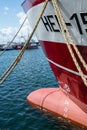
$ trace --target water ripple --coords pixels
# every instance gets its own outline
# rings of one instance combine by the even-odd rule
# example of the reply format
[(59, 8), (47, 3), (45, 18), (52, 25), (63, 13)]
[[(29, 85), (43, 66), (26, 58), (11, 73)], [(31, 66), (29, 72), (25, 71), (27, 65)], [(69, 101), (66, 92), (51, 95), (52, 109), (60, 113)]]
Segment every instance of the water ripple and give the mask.
[[(63, 121), (58, 119), (59, 118), (55, 118), (51, 115), (35, 108), (27, 104), (26, 97), (31, 91), (33, 91), (42, 87), (49, 87), (53, 86), (58, 87), (57, 83), (53, 74), (50, 68), (42, 51), (40, 47), (39, 49), (33, 50), (26, 50), (20, 62), (11, 74), (1, 86), (0, 84), (0, 130), (80, 130), (79, 128), (77, 129), (77, 127), (74, 127), (68, 123), (68, 124)], [(0, 58), (0, 75), (5, 71), (15, 58), (18, 55), (19, 51), (8, 51), (1, 57)]]

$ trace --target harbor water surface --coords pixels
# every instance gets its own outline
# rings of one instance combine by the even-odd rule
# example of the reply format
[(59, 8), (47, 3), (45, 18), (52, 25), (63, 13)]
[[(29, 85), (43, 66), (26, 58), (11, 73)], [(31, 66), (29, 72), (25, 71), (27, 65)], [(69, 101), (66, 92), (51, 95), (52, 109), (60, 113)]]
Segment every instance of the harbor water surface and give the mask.
[[(26, 99), (27, 95), (33, 91), (43, 87), (58, 87), (58, 84), (47, 61), (45, 56), (44, 55), (42, 50), (40, 46), (38, 49), (30, 50), (26, 50), (21, 60), (13, 71), (10, 75), (4, 82), (4, 83), (0, 85), (0, 130), (79, 130), (81, 129), (74, 126), (69, 123), (67, 123), (60, 118), (58, 118), (54, 116), (51, 114), (39, 109), (35, 108), (27, 103)], [(12, 50), (10, 51), (6, 51), (0, 58), (0, 76), (3, 74), (13, 61), (18, 54), (19, 54), (19, 50)]]

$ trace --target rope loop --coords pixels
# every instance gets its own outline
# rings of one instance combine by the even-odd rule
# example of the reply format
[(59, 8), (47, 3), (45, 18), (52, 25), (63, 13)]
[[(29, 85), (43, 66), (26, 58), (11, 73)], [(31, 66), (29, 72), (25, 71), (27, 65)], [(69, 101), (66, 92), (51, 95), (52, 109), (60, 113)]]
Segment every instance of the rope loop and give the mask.
[(67, 44), (68, 49), (72, 58), (77, 69), (86, 87), (87, 87), (87, 81), (84, 75), (82, 69), (81, 71), (81, 67), (80, 67), (78, 62), (75, 56), (70, 44), (72, 44), (75, 51), (79, 58), (85, 69), (86, 71), (87, 69), (87, 65), (80, 53), (75, 43), (74, 42), (74, 41), (65, 23), (64, 17), (63, 16), (60, 10), (58, 1), (56, 0), (52, 0), (53, 6), (55, 10), (55, 12), (57, 16), (61, 30), (62, 36), (63, 34), (64, 39)]

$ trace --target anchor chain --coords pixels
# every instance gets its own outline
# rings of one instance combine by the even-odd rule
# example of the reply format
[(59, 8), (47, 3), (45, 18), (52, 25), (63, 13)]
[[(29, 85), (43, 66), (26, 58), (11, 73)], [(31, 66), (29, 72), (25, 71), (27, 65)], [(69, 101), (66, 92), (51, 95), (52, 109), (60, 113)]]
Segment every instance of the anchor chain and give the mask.
[(9, 75), (13, 70), (20, 60), (21, 60), (22, 56), (23, 55), (25, 50), (30, 43), (30, 41), (33, 35), (36, 30), (42, 16), (44, 12), (49, 0), (46, 0), (44, 4), (40, 14), (37, 20), (37, 22), (36, 22), (32, 32), (30, 36), (24, 45), (22, 49), (17, 57), (11, 65), (7, 70), (2, 76), (0, 79), (0, 84), (3, 83), (3, 82)]
[(77, 54), (85, 69), (87, 70), (87, 65), (84, 60), (79, 51), (75, 44), (73, 39), (66, 25), (63, 17), (59, 7), (59, 2), (58, 4), (57, 0), (52, 0), (53, 6), (55, 10), (55, 12), (57, 16), (61, 30), (62, 35), (63, 35), (65, 41), (66, 41), (68, 49), (72, 58), (77, 69), (85, 85), (87, 86), (87, 81), (83, 73), (83, 70), (82, 72), (80, 65), (79, 67), (79, 63), (78, 63), (73, 51), (70, 44), (72, 44), (74, 48), (74, 49)]

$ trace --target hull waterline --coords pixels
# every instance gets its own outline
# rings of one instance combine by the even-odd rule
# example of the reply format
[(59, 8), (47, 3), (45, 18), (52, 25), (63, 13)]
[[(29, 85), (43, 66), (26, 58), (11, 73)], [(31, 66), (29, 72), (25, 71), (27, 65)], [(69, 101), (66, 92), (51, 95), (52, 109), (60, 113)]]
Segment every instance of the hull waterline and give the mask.
[[(38, 28), (37, 27), (36, 33), (37, 37), (40, 42), (44, 52), (51, 67), (53, 71), (55, 76), (59, 83), (59, 87), (63, 89), (59, 90), (57, 94), (53, 95), (58, 96), (56, 101), (54, 105), (56, 110), (60, 106), (60, 104), (65, 104), (65, 99), (70, 101), (69, 102), (70, 106), (69, 107), (70, 111), (70, 115), (65, 118), (70, 120), (86, 127), (87, 127), (87, 88), (84, 83), (73, 61), (69, 51), (67, 47), (67, 45), (61, 33), (60, 34), (60, 29), (57, 17), (55, 14), (52, 4), (51, 0), (48, 4), (46, 9), (40, 21)], [(86, 4), (87, 6), (87, 1), (83, 0), (79, 0), (79, 2), (75, 0), (71, 2), (68, 0), (59, 0), (59, 3), (61, 11), (66, 22), (66, 24), (71, 34), (72, 35), (78, 49), (83, 58), (86, 62), (87, 64), (87, 46), (86, 39), (87, 39), (86, 35), (87, 31), (86, 26), (87, 22), (86, 19), (87, 15), (87, 11)], [(36, 21), (37, 20), (42, 7), (43, 7), (44, 1), (38, 0), (33, 1), (35, 0), (29, 1), (31, 0), (26, 0), (22, 5), (29, 19), (30, 25), (33, 29), (33, 27)], [(41, 98), (44, 96), (39, 97), (42, 94), (42, 90), (38, 90), (38, 95), (36, 90), (33, 94), (31, 93), (32, 96), (28, 96), (28, 101), (33, 103), (35, 105), (42, 107), (40, 104), (41, 103), (43, 99)], [(78, 63), (82, 70), (84, 74), (84, 77), (87, 78), (87, 72), (84, 68), (75, 51), (74, 50), (73, 46), (71, 45), (72, 48)], [(43, 108), (53, 112), (64, 117), (64, 107), (61, 105), (61, 113), (59, 109), (56, 112), (47, 105), (48, 106), (43, 106)], [(51, 105), (54, 103), (52, 97), (49, 97), (48, 101), (46, 102)], [(75, 116), (77, 109), (78, 110), (77, 119), (74, 115), (73, 117), (72, 111)], [(59, 106), (58, 105), (58, 100), (60, 99), (60, 95), (64, 95), (63, 96), (59, 102)], [(79, 120), (78, 116), (82, 116), (81, 121)], [(33, 98), (33, 96), (37, 94), (37, 97)], [(70, 107), (73, 106), (76, 108), (73, 112), (73, 108), (74, 107)], [(67, 94), (65, 97), (65, 95), (64, 90)], [(47, 90), (49, 94), (49, 89), (47, 89)], [(33, 18), (33, 14), (35, 14), (34, 17)], [(36, 105), (35, 101), (36, 102), (38, 103)], [(37, 11), (36, 15), (35, 13)]]
[[(42, 109), (42, 110), (46, 110), (51, 113), (59, 117), (61, 117), (65, 119), (70, 122), (71, 122), (75, 125), (79, 126), (84, 129), (85, 128), (87, 128), (87, 115), (85, 111), (83, 111), (83, 107), (85, 110), (85, 108), (84, 104), (83, 104), (77, 100), (75, 101), (77, 102), (73, 102), (73, 100), (71, 100), (71, 99), (67, 94), (67, 93), (60, 88), (42, 88), (33, 92), (27, 96), (27, 100), (29, 104), (33, 104), (33, 105)], [(80, 106), (82, 107), (79, 107)]]

